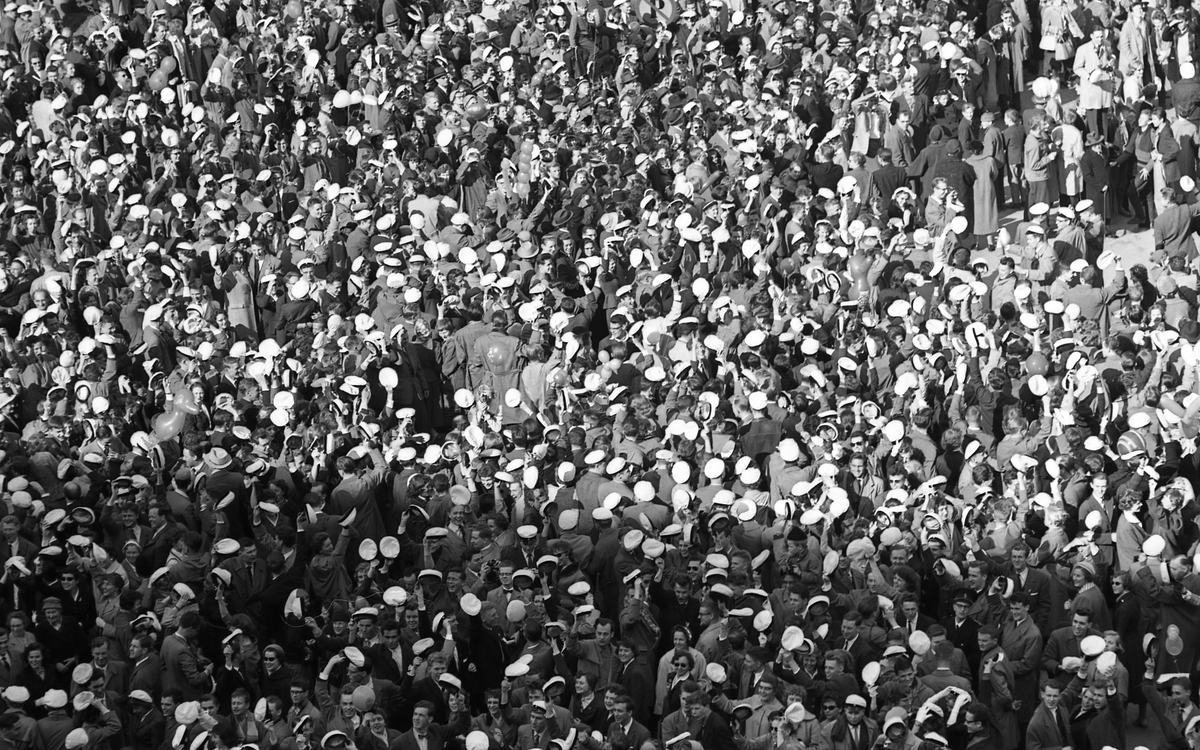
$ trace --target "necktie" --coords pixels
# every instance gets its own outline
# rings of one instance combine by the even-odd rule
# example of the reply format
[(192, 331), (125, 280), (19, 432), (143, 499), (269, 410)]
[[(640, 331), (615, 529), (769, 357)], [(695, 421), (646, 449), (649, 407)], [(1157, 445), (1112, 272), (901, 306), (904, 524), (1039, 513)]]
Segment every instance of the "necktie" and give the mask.
[(419, 734), (418, 733), (417, 738), (419, 741), (423, 741), (426, 739), (427, 735), (423, 734)]
[(852, 726), (851, 728), (852, 746), (857, 748), (859, 744), (859, 730), (857, 726)]

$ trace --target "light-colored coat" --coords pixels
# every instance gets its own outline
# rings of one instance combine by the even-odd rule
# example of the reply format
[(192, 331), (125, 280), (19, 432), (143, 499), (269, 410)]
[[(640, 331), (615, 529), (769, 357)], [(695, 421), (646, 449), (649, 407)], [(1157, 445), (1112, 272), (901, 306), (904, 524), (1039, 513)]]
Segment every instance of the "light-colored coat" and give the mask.
[(1111, 106), (1116, 83), (1110, 70), (1105, 70), (1101, 67), (1104, 60), (1111, 57), (1111, 52), (1098, 50), (1091, 41), (1080, 46), (1076, 52), (1073, 67), (1074, 72), (1080, 78), (1079, 93), (1079, 104), (1086, 109), (1106, 109)]

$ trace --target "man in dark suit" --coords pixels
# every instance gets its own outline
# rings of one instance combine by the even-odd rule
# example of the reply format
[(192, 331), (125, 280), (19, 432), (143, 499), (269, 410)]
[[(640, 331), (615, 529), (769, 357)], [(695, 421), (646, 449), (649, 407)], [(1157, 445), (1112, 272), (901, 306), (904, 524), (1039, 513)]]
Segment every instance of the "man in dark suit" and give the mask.
[(692, 720), (692, 725), (699, 727), (697, 735), (694, 739), (706, 750), (733, 750), (737, 747), (731, 727), (726, 719), (707, 705), (698, 703), (689, 709)]
[(1049, 621), (1051, 609), (1050, 582), (1048, 573), (1028, 567), (1030, 552), (1028, 545), (1023, 541), (1017, 541), (1010, 551), (1010, 561), (1003, 574), (1013, 579), (1015, 590), (1026, 593), (1031, 599), (1031, 618), (1043, 636), (1050, 634)]
[(433, 720), (435, 708), (429, 701), (418, 701), (414, 707), (412, 718), (412, 728), (401, 736), (399, 743), (400, 750), (443, 750), (449, 740), (468, 731), (470, 722), (469, 712), (463, 707), (462, 698), (459, 694), (452, 694), (449, 699), (451, 721), (447, 724), (437, 724)]
[(20, 522), (15, 515), (7, 515), (0, 522), (0, 570), (9, 559), (16, 557), (21, 557), (28, 568), (32, 569), (34, 560), (39, 550), (38, 545), (32, 541), (20, 535)]
[(627, 695), (618, 697), (613, 703), (612, 712), (612, 722), (609, 728), (608, 741), (610, 745), (616, 745), (619, 740), (624, 742), (626, 746), (633, 748), (641, 748), (644, 743), (653, 739), (649, 730), (634, 719), (633, 712), (635, 707), (633, 703), (634, 699)]
[(151, 530), (151, 535), (149, 540), (143, 547), (138, 568), (147, 570), (151, 572), (165, 566), (171, 551), (177, 541), (184, 533), (185, 529), (174, 522), (169, 507), (166, 503), (161, 503), (150, 508), (148, 514)]
[(201, 619), (197, 611), (186, 611), (180, 618), (176, 633), (166, 637), (160, 650), (160, 656), (166, 667), (164, 675), (164, 690), (178, 689), (186, 700), (197, 700), (212, 689), (211, 665), (202, 661), (194, 644), (199, 634)]
[(835, 648), (843, 650), (850, 654), (853, 660), (853, 664), (847, 666), (847, 671), (852, 674), (857, 674), (862, 666), (879, 658), (879, 652), (876, 646), (867, 639), (862, 633), (862, 615), (856, 611), (850, 611), (844, 616), (841, 626), (841, 635), (835, 643)]
[(644, 722), (649, 720), (654, 701), (653, 680), (638, 659), (638, 646), (626, 638), (618, 643), (617, 654), (622, 666), (616, 680), (623, 688), (625, 692), (633, 701), (633, 711), (634, 717)]
[(220, 448), (214, 448), (204, 455), (205, 472), (202, 476), (204, 486), (213, 498), (225, 498), (228, 493), (234, 493), (234, 500), (223, 509), (228, 523), (228, 535), (232, 538), (238, 539), (251, 536), (252, 528), (250, 522), (249, 504), (246, 494), (246, 486), (243, 474), (238, 470), (228, 452)]
[(278, 550), (272, 550), (267, 556), (266, 561), (270, 577), (261, 591), (256, 592), (250, 608), (250, 613), (259, 622), (267, 623), (269, 640), (276, 642), (284, 642), (288, 626), (284, 619), (284, 609), (292, 592), (303, 585), (303, 569), (300, 565), (286, 568), (283, 553)]
[(518, 546), (506, 548), (502, 553), (501, 560), (511, 562), (517, 570), (525, 568), (532, 570), (537, 570), (537, 560), (546, 553), (546, 549), (536, 527), (529, 525), (522, 525), (517, 528), (517, 534), (520, 542)]
[(1112, 212), (1108, 201), (1106, 200), (1110, 176), (1108, 160), (1106, 154), (1107, 144), (1102, 134), (1094, 133), (1089, 135), (1085, 144), (1085, 151), (1080, 161), (1080, 170), (1084, 188), (1084, 197), (1094, 202), (1097, 211), (1106, 221), (1112, 218)]
[(128, 746), (136, 750), (156, 750), (164, 744), (166, 724), (164, 717), (149, 694), (140, 690), (134, 690), (130, 694), (127, 706), (129, 725), (127, 729), (129, 740)]
[(461, 682), (452, 675), (447, 674), (445, 658), (442, 654), (436, 653), (428, 658), (428, 675), (420, 680), (413, 681), (414, 667), (410, 664), (404, 679), (399, 686), (404, 697), (413, 704), (425, 702), (432, 706), (431, 718), (436, 721), (440, 718), (445, 719), (441, 723), (448, 723), (450, 719), (449, 697), (454, 694), (454, 685), (461, 687)]
[(1162, 189), (1161, 193), (1166, 207), (1153, 221), (1156, 254), (1170, 256), (1179, 255), (1189, 259), (1197, 251), (1192, 236), (1194, 220), (1200, 213), (1200, 204), (1188, 204), (1175, 188), (1169, 186)]
[(933, 618), (919, 612), (919, 604), (916, 594), (906, 593), (900, 597), (899, 608), (903, 620), (899, 623), (901, 628), (905, 631), (906, 635), (910, 636), (917, 631), (928, 633), (929, 626), (937, 623)]
[(971, 668), (972, 674), (979, 674), (979, 654), (977, 636), (980, 625), (967, 614), (975, 600), (970, 589), (962, 588), (955, 592), (952, 601), (953, 615), (944, 619), (941, 623), (945, 630), (946, 638), (964, 653)]
[(152, 637), (148, 635), (140, 635), (132, 639), (129, 649), (129, 655), (132, 665), (128, 685), (130, 691), (141, 690), (153, 697), (156, 706), (162, 691), (162, 664), (160, 658), (153, 650), (154, 642)]
[(382, 643), (372, 647), (360, 648), (373, 660), (373, 676), (398, 684), (402, 681), (408, 667), (413, 661), (412, 647), (401, 638), (402, 627), (398, 621), (386, 618), (380, 626)]
[(1026, 731), (1026, 746), (1031, 750), (1041, 750), (1052, 747), (1065, 747), (1071, 745), (1073, 738), (1070, 728), (1071, 722), (1070, 715), (1065, 706), (1060, 702), (1061, 690), (1056, 681), (1047, 681), (1042, 687), (1040, 694), (1041, 699), (1031, 718)]
[(547, 721), (548, 705), (543, 701), (537, 700), (530, 703), (529, 723), (520, 725), (517, 730), (517, 750), (549, 750), (551, 743), (558, 735)]
[(1063, 667), (1063, 661), (1070, 657), (1077, 659), (1083, 659), (1082, 641), (1090, 635), (1103, 636), (1102, 632), (1093, 628), (1091, 624), (1091, 612), (1079, 607), (1072, 615), (1071, 625), (1053, 631), (1047, 641), (1042, 653), (1042, 666), (1051, 680), (1057, 683), (1063, 690), (1071, 682), (1077, 670), (1068, 670)]
[(110, 650), (109, 641), (103, 637), (92, 638), (91, 646), (92, 666), (95, 671), (105, 674), (105, 689), (115, 692), (119, 695), (124, 696), (128, 694), (130, 673), (129, 666), (122, 661), (113, 660), (110, 656)]

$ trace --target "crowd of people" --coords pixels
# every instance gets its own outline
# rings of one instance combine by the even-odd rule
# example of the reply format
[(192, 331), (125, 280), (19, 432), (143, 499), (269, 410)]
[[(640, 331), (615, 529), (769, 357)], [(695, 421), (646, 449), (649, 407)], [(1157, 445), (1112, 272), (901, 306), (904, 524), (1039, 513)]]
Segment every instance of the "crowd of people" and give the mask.
[(745, 2), (741, 0), (275, 0), (16, 2), (0, 13), (0, 373), (0, 750), (1135, 750), (1200, 750), (1200, 503), (1200, 267), (1196, 245), (1200, 6), (1137, 0)]

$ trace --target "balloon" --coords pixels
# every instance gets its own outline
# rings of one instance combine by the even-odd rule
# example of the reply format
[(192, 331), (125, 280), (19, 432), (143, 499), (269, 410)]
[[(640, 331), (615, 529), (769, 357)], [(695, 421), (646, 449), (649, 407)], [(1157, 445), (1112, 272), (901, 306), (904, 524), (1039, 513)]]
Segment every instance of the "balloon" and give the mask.
[(297, 0), (293, 0), (286, 5), (286, 11), (289, 17), (296, 19), (302, 15), (303, 9), (299, 1)]
[(158, 70), (150, 76), (149, 83), (152, 90), (156, 92), (160, 91), (168, 85), (168, 74), (160, 70)]
[(566, 372), (560, 368), (556, 368), (550, 372), (547, 378), (547, 381), (550, 386), (554, 388), (562, 388), (566, 386), (568, 382), (568, 377)]
[(1045, 355), (1039, 352), (1034, 352), (1026, 359), (1025, 364), (1027, 371), (1032, 375), (1046, 375), (1049, 371), (1049, 363)]
[(1171, 625), (1168, 629), (1167, 637), (1165, 640), (1165, 650), (1172, 656), (1179, 656), (1182, 652), (1184, 644), (1180, 636), (1179, 628), (1175, 625)]
[(173, 411), (180, 412), (187, 414), (198, 414), (200, 410), (195, 400), (193, 392), (189, 389), (184, 389), (175, 395), (173, 403)]
[(473, 102), (466, 108), (465, 113), (468, 119), (472, 121), (477, 121), (483, 119), (487, 114), (487, 106), (477, 100)]
[(428, 28), (421, 33), (420, 42), (423, 48), (428, 51), (431, 51), (437, 48), (439, 40), (439, 34), (435, 28)]
[(498, 340), (491, 343), (485, 353), (485, 360), (491, 370), (496, 371), (504, 368), (513, 358), (513, 351), (506, 341)]
[(179, 411), (172, 411), (172, 412), (160, 414), (154, 420), (154, 428), (153, 432), (155, 437), (162, 441), (166, 441), (174, 439), (183, 429), (186, 419), (186, 414)]
[(375, 704), (375, 697), (372, 689), (364, 685), (359, 685), (353, 692), (352, 700), (356, 709), (361, 712), (367, 711), (373, 708)]
[(173, 56), (165, 56), (160, 63), (159, 70), (169, 75), (177, 70), (177, 62)]

